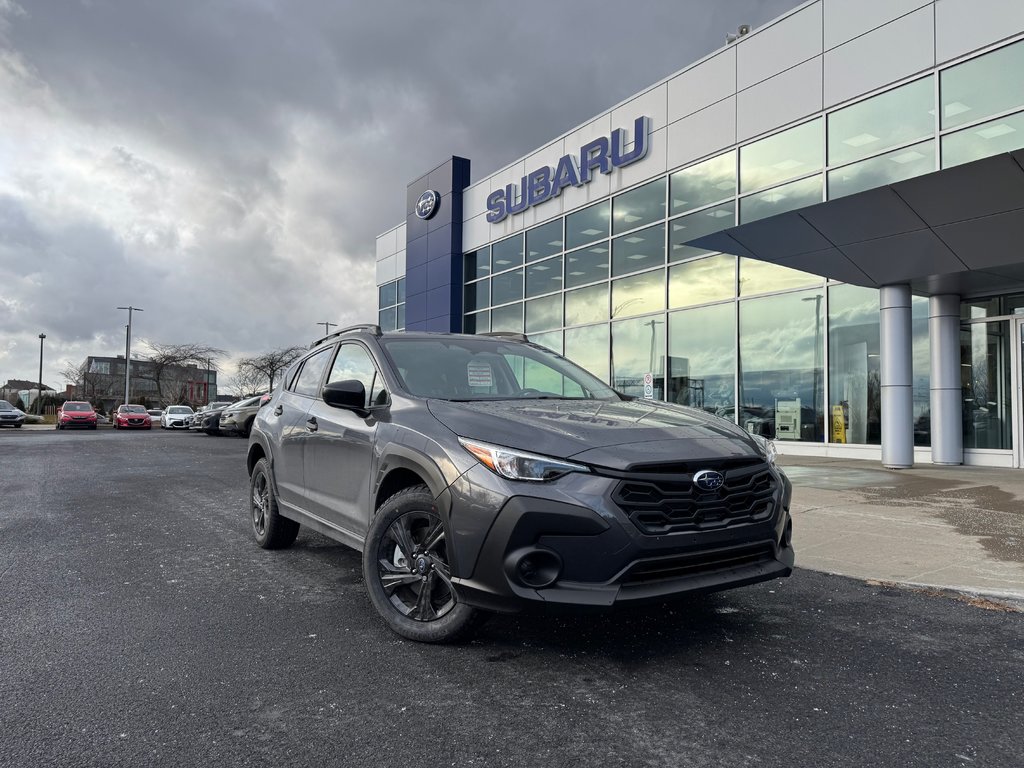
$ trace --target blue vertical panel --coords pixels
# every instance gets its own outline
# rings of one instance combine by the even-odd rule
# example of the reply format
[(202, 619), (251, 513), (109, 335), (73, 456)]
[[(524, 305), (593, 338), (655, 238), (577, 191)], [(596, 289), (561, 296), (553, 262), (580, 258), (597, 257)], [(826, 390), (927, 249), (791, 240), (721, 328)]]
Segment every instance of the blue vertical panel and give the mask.
[[(407, 264), (406, 279), (406, 329), (410, 331), (427, 330), (461, 331), (462, 305), (462, 244), (463, 190), (469, 185), (470, 163), (468, 159), (453, 156), (451, 159), (409, 184), (407, 188), (406, 251)], [(429, 190), (437, 193), (433, 215), (426, 219), (417, 216), (417, 208)]]

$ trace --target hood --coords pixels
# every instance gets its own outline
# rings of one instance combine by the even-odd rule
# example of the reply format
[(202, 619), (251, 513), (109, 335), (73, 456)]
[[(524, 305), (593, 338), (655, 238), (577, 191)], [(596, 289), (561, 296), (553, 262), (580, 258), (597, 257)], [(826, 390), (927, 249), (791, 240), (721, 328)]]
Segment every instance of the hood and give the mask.
[(525, 400), (458, 402), (430, 400), (427, 405), (435, 418), (458, 435), (512, 448), (619, 469), (642, 463), (666, 463), (713, 457), (742, 457), (759, 455), (753, 439), (737, 426), (721, 418), (690, 408), (655, 401)]

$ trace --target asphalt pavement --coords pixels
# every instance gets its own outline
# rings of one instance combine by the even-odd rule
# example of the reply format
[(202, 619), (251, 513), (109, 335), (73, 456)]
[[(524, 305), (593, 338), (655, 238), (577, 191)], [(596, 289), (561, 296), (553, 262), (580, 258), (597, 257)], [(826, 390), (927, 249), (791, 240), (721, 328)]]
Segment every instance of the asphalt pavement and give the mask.
[[(363, 590), (358, 553), (304, 530), (292, 550), (265, 552), (252, 543), (246, 512), (245, 440), (196, 434), (6, 430), (0, 441), (0, 766), (383, 766), (1020, 766), (1024, 714), (1024, 615), (1014, 603), (931, 589), (891, 585), (885, 579), (844, 577), (798, 568), (791, 578), (663, 606), (605, 614), (495, 616), (468, 644), (446, 647), (419, 645), (394, 637), (375, 615)], [(811, 521), (811, 504), (798, 514)]]

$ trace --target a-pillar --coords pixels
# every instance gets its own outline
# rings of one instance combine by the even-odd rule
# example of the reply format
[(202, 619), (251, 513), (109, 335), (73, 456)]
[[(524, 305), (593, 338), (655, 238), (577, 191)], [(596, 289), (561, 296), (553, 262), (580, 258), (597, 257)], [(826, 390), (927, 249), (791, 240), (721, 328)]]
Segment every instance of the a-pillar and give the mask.
[(963, 441), (961, 375), (959, 338), (960, 332), (960, 296), (947, 294), (932, 296), (929, 301), (929, 329), (931, 365), (930, 372), (930, 406), (932, 462), (936, 464), (957, 465), (963, 463)]
[(911, 294), (909, 285), (887, 285), (880, 288), (880, 337), (882, 465), (889, 468), (908, 468), (913, 466), (912, 349), (912, 335)]

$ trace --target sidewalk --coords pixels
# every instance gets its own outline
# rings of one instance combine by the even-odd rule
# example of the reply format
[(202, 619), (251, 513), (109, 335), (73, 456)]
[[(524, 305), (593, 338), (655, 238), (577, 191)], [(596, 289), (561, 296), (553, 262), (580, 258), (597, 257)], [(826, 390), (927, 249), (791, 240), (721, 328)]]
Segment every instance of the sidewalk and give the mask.
[(794, 484), (793, 502), (794, 536), (798, 567), (860, 578), (931, 586), (1024, 601), (1024, 470), (922, 465), (908, 470), (886, 470), (875, 462), (808, 457), (781, 457), (779, 462)]

